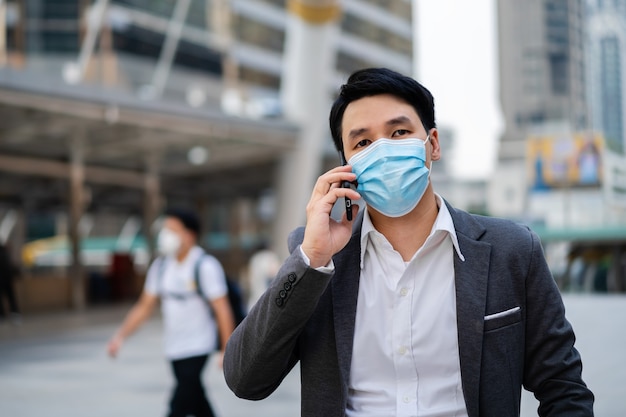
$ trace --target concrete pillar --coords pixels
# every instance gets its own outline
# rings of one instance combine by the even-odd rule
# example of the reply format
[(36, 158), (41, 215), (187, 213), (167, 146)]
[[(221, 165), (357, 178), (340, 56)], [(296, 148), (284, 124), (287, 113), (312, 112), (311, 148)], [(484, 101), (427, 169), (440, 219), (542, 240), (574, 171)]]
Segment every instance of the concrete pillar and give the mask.
[(83, 215), (85, 206), (84, 184), (85, 182), (84, 149), (85, 133), (83, 129), (78, 128), (75, 133), (70, 145), (70, 197), (69, 236), (71, 252), (71, 262), (69, 271), (71, 283), (71, 303), (73, 308), (80, 310), (86, 308), (86, 298), (85, 273), (81, 259), (81, 239), (79, 225), (80, 220)]
[(413, 78), (417, 80), (421, 80), (419, 69), (420, 58), (419, 53), (420, 53), (419, 46), (419, 29), (418, 24), (420, 16), (419, 12), (418, 7), (419, 0), (411, 0), (411, 9), (412, 17), (411, 19), (413, 40), (412, 45), (412, 68)]
[(117, 58), (113, 46), (113, 34), (111, 26), (107, 24), (104, 24), (100, 33), (99, 51), (100, 51), (99, 57), (100, 61), (100, 73), (102, 84), (105, 86), (115, 86), (118, 82)]
[(243, 222), (245, 207), (245, 199), (240, 197), (235, 197), (229, 201), (231, 215), (229, 217), (229, 232), (231, 245), (227, 257), (228, 258), (226, 268), (228, 273), (232, 275), (239, 274), (235, 266), (243, 264), (243, 259), (242, 242), (244, 224)]
[(152, 153), (146, 157), (144, 196), (143, 219), (144, 220), (143, 227), (150, 261), (155, 258), (155, 237), (153, 233), (152, 226), (160, 214), (162, 209), (161, 189), (159, 173), (160, 157), (157, 153)]
[(623, 245), (615, 244), (611, 247), (611, 262), (607, 277), (607, 283), (608, 291), (620, 293), (624, 292), (626, 289), (624, 285), (624, 265), (626, 249)]
[(6, 33), (6, 14), (7, 6), (6, 1), (0, 0), (0, 68), (4, 67), (7, 62), (7, 56)]
[(232, 16), (230, 0), (212, 0), (206, 9), (210, 11), (208, 21), (208, 25), (213, 32), (219, 36), (220, 40), (224, 47), (224, 52), (222, 56), (222, 66), (225, 89), (239, 89), (239, 67), (232, 55), (232, 47), (234, 40), (232, 29)]
[(335, 69), (336, 51), (336, 42), (339, 32), (338, 22), (340, 15), (339, 1), (331, 0), (288, 0), (289, 13), (286, 31), (285, 46), (281, 91), (281, 103), (286, 117), (299, 125), (301, 130), (296, 149), (284, 156), (279, 170), (278, 189), (278, 212), (275, 222), (272, 247), (283, 259), (287, 254), (285, 241), (290, 230), (297, 226), (303, 225), (305, 220), (305, 209), (313, 186), (320, 172), (324, 148), (330, 140), (328, 124), (328, 116), (331, 101), (330, 86)]

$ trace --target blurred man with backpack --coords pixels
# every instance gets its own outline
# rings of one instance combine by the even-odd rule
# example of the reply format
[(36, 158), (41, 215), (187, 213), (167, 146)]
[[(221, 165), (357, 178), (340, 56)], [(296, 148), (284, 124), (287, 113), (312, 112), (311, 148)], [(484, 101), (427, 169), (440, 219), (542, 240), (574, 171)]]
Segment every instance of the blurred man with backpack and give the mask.
[(108, 344), (108, 355), (115, 357), (126, 338), (139, 328), (151, 315), (160, 298), (165, 333), (164, 338), (165, 355), (171, 364), (176, 383), (171, 397), (168, 417), (183, 417), (191, 415), (197, 417), (211, 417), (215, 415), (206, 395), (202, 381), (202, 371), (211, 353), (219, 349), (218, 363), (221, 367), (225, 345), (235, 326), (235, 321), (229, 298), (229, 291), (224, 271), (219, 261), (198, 246), (200, 223), (196, 213), (183, 209), (171, 209), (166, 212), (164, 223), (157, 240), (157, 249), (161, 255), (150, 265), (142, 294)]

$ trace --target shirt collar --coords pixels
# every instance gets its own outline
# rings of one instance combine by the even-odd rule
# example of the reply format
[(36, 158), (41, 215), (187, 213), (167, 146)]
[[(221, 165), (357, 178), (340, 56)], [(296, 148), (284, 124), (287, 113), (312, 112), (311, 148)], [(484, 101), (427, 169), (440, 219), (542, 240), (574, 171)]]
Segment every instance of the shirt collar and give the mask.
[(462, 253), (461, 253), (456, 232), (451, 214), (450, 213), (447, 206), (443, 200), (441, 196), (435, 193), (435, 195), (439, 209), (439, 212), (432, 230), (431, 235), (437, 230), (441, 230), (447, 232), (452, 240), (453, 245), (458, 256), (462, 261), (466, 261)]
[(195, 246), (191, 247), (185, 258), (179, 263), (176, 255), (167, 255), (166, 258), (175, 263), (180, 264), (184, 264), (195, 263), (198, 258), (204, 253), (203, 249), (197, 245), (193, 245)]
[[(435, 232), (440, 231), (447, 232), (451, 239), (456, 252), (459, 258), (463, 261), (466, 261), (460, 250), (456, 232), (452, 218), (447, 206), (440, 195), (435, 193), (437, 204), (439, 208), (438, 214), (432, 228), (429, 236), (432, 236)], [(363, 267), (363, 262), (367, 247), (370, 242), (370, 234), (375, 233), (379, 233), (373, 225), (367, 209), (364, 210), (364, 211), (360, 242), (361, 246), (360, 263), (361, 270)]]

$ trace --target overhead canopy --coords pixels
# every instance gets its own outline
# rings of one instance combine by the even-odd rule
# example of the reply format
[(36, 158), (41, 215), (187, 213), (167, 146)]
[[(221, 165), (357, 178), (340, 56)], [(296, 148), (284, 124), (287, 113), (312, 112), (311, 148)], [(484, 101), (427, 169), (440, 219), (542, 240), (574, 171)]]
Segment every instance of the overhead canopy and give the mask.
[[(145, 101), (120, 91), (85, 85), (75, 86), (59, 83), (58, 78), (47, 79), (40, 74), (4, 69), (0, 73), (0, 195), (4, 200), (23, 197), (26, 189), (31, 193), (50, 191), (49, 179), (69, 177), (69, 160), (73, 147), (82, 144), (86, 184), (112, 186), (129, 189), (145, 187), (145, 171), (155, 168), (162, 181), (161, 191), (164, 195), (199, 192), (231, 195), (270, 186), (274, 179), (273, 166), (280, 156), (294, 147), (298, 132), (297, 126), (279, 119), (254, 120), (227, 115), (217, 109), (195, 109), (182, 103)], [(199, 153), (207, 155), (206, 161), (195, 164), (189, 160), (189, 151), (195, 147), (200, 147)]]

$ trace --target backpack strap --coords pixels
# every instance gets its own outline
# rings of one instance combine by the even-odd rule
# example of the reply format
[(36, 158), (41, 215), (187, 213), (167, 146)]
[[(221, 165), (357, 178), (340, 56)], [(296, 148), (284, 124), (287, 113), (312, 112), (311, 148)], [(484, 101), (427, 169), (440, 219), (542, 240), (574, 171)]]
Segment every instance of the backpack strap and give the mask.
[(204, 299), (206, 298), (203, 293), (201, 284), (200, 275), (200, 269), (202, 261), (205, 255), (204, 256), (204, 252), (196, 261), (194, 267), (194, 278), (196, 291), (199, 296)]
[[(205, 251), (196, 261), (194, 267), (194, 279), (196, 291), (199, 297), (208, 304), (210, 313), (213, 318), (216, 322), (217, 327), (216, 315), (212, 305), (211, 300), (208, 300), (203, 292), (201, 282), (200, 276), (201, 270), (201, 263), (205, 256)], [(218, 331), (218, 347), (219, 345), (219, 329)]]
[[(157, 293), (162, 299), (166, 296), (181, 300), (185, 299), (187, 295), (181, 294), (166, 294), (163, 290), (163, 278), (165, 271), (166, 262), (165, 261), (165, 257), (160, 256), (155, 259), (154, 263), (157, 269)], [(198, 258), (194, 265), (194, 278), (196, 290), (197, 295), (204, 299), (203, 293), (201, 289), (200, 282), (200, 265), (203, 258), (204, 254)]]

